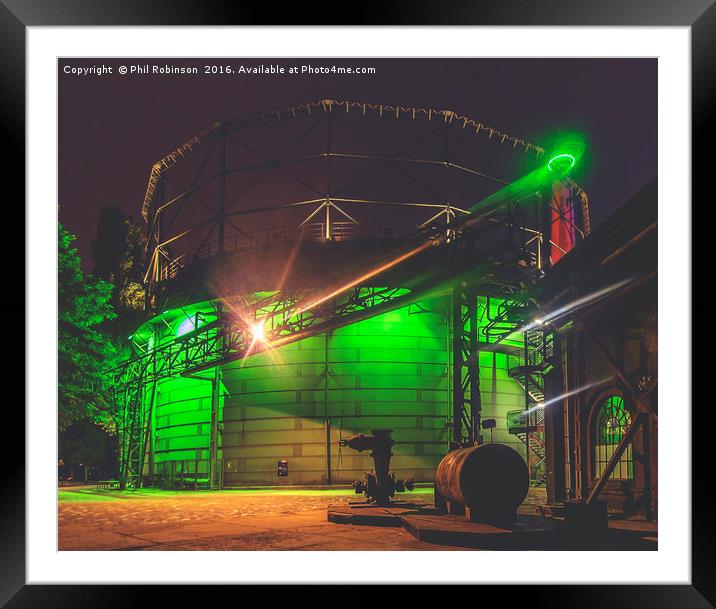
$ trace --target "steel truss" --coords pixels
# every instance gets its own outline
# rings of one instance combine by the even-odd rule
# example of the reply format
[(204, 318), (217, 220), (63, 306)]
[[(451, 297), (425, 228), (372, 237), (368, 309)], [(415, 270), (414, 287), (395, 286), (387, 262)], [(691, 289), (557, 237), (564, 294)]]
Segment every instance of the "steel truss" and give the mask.
[(544, 153), (544, 149), (522, 139), (517, 138), (476, 120), (447, 109), (421, 108), (368, 103), (344, 100), (324, 99), (279, 110), (255, 115), (242, 119), (213, 124), (168, 154), (153, 165), (142, 206), (142, 216), (148, 221), (158, 182), (161, 175), (178, 161), (219, 131), (224, 130), (234, 130), (260, 126), (323, 113), (332, 113), (334, 108), (347, 114), (356, 112), (365, 116), (369, 114), (381, 118), (400, 118), (401, 113), (415, 120), (421, 118), (429, 121), (442, 119), (446, 124), (454, 125), (463, 129), (474, 129), (476, 134), (484, 133), (491, 139), (509, 143), (514, 147), (519, 146), (527, 151), (532, 150), (539, 156)]
[(145, 383), (145, 373), (140, 370), (133, 370), (137, 375), (128, 374), (123, 377), (124, 393), (123, 397), (124, 407), (118, 430), (120, 439), (119, 461), (120, 465), (120, 488), (141, 488), (147, 452), (150, 448), (151, 436), (151, 423), (156, 392), (156, 380), (150, 383)]
[[(415, 301), (416, 295), (402, 288), (355, 287), (347, 293), (301, 310), (300, 303), (313, 303), (317, 295), (312, 293), (295, 296), (280, 295), (257, 302), (237, 316), (219, 310), (215, 319), (192, 331), (123, 364), (117, 371), (124, 390), (120, 400), (122, 407), (119, 430), (122, 440), (120, 454), (120, 484), (122, 488), (137, 488), (141, 486), (151, 434), (151, 424), (156, 384), (161, 379), (180, 375), (191, 377), (204, 370), (212, 368), (282, 345), (393, 309), (405, 306)], [(256, 323), (263, 324), (265, 334), (262, 340), (253, 339), (251, 327)], [(212, 430), (216, 427), (212, 420)]]
[[(403, 276), (400, 288), (371, 286), (396, 284), (392, 281), (381, 281), (382, 273), (371, 277), (371, 281), (354, 281), (327, 295), (317, 290), (292, 293), (279, 292), (249, 305), (225, 299), (214, 301), (215, 312), (195, 318), (194, 330), (124, 362), (117, 371), (124, 389), (117, 399), (122, 409), (118, 418), (120, 437), (120, 484), (125, 488), (141, 487), (151, 438), (151, 425), (157, 382), (167, 377), (186, 376), (212, 381), (211, 459), (215, 469), (220, 365), (414, 303), (439, 288), (452, 296), (453, 376), (452, 446), (480, 442), (479, 346), (484, 342), (498, 342), (524, 324), (534, 310), (521, 281), (502, 286), (509, 292), (496, 317), (484, 327), (477, 327), (477, 288), (491, 276), (496, 266), (509, 266), (513, 277), (528, 271), (529, 283), (542, 275), (544, 234), (527, 226), (522, 216), (502, 200), (474, 214), (451, 201), (450, 171), (457, 171), (505, 185), (504, 181), (451, 161), (448, 133), (455, 128), (467, 129), (540, 156), (543, 149), (452, 111), (329, 100), (321, 100), (279, 111), (211, 126), (153, 165), (141, 211), (148, 225), (146, 288), (148, 313), (156, 287), (175, 276), (191, 261), (188, 252), (176, 257), (170, 249), (195, 230), (207, 230), (200, 248), (207, 246), (207, 255), (222, 256), (231, 247), (224, 230), (227, 223), (236, 231), (233, 250), (251, 246), (256, 240), (231, 222), (242, 215), (289, 209), (304, 206), (313, 207), (302, 226), (322, 212), (326, 216), (318, 234), (322, 240), (334, 240), (350, 233), (359, 223), (342, 206), (373, 205), (426, 208), (432, 215), (402, 242), (449, 248), (463, 262), (469, 259), (468, 272), (465, 265), (419, 281)], [(444, 158), (437, 160), (414, 158), (407, 153), (413, 143), (392, 155), (358, 134), (373, 152), (360, 155), (332, 150), (330, 125), (348, 114), (431, 120), (444, 131)], [(393, 164), (407, 177), (418, 181), (407, 168), (435, 165), (445, 168), (444, 190), (433, 202), (383, 200), (342, 196), (342, 192), (371, 170), (338, 188), (333, 182), (331, 163), (342, 158)], [(255, 180), (229, 201), (226, 195), (226, 176), (233, 172), (260, 170), (259, 180), (267, 170), (277, 169), (304, 186), (310, 187), (286, 167), (309, 158), (326, 159), (328, 172), (326, 189), (312, 199), (253, 209), (230, 209), (255, 184)], [(240, 130), (312, 116), (308, 129), (274, 158), (266, 158), (235, 137)], [(200, 146), (208, 151), (189, 187), (180, 187), (180, 194), (165, 201), (164, 192), (170, 169)], [(189, 229), (167, 235), (182, 205), (191, 198), (210, 211), (210, 218)], [(325, 149), (312, 157), (288, 157), (292, 147), (320, 124), (328, 126)], [(228, 141), (238, 145), (258, 158), (255, 165), (230, 169), (226, 166), (226, 148)], [(217, 179), (219, 185), (216, 205), (209, 205), (195, 194), (201, 186)], [(200, 182), (200, 177), (214, 149), (218, 150), (218, 173)], [(588, 234), (587, 196), (572, 181), (569, 186), (582, 202), (586, 222), (580, 235)], [(218, 226), (218, 242), (212, 252), (208, 238)], [(530, 360), (531, 342), (526, 339), (525, 363)], [(343, 217), (342, 223), (331, 218), (331, 209)], [(509, 252), (507, 258), (495, 261), (495, 254)], [(214, 368), (212, 379), (198, 374)], [(299, 236), (296, 231), (283, 237), (287, 240)], [(210, 471), (210, 484), (214, 484), (216, 472)], [(261, 337), (256, 331), (256, 323), (262, 325)]]
[[(290, 343), (414, 303), (437, 289), (445, 293), (445, 284), (452, 286), (453, 386), (452, 446), (469, 445), (480, 441), (480, 425), (479, 344), (498, 342), (518, 330), (535, 311), (522, 283), (502, 284), (502, 290), (512, 291), (486, 326), (478, 327), (477, 296), (481, 285), (491, 280), (495, 267), (505, 266), (498, 260), (486, 260), (483, 252), (472, 249), (475, 242), (494, 252), (508, 247), (504, 238), (489, 233), (500, 227), (509, 232), (516, 225), (506, 217), (499, 222), (485, 222), (481, 225), (473, 224), (470, 234), (454, 233), (424, 236), (431, 247), (448, 248), (453, 261), (468, 256), (471, 273), (455, 277), (438, 273), (439, 279), (431, 276), (421, 282), (404, 282), (411, 287), (376, 287), (357, 284), (328, 295), (316, 290), (292, 294), (279, 292), (249, 305), (234, 305), (230, 299), (215, 303), (215, 312), (196, 315), (193, 330), (124, 363), (118, 371), (125, 389), (121, 432), (122, 438), (121, 483), (124, 487), (135, 488), (141, 485), (150, 433), (150, 424), (156, 383), (163, 378), (194, 375), (275, 347)], [(519, 231), (519, 242), (513, 245), (509, 265), (518, 268), (517, 260), (522, 260), (528, 269), (539, 269), (533, 252), (525, 250), (525, 244), (532, 241), (532, 231)], [(527, 380), (523, 385), (530, 400), (526, 407), (531, 409), (538, 401), (535, 384)], [(536, 342), (530, 338), (525, 362), (537, 361)], [(263, 337), (258, 339), (254, 336), (256, 323), (261, 324)], [(380, 274), (372, 279), (372, 283), (381, 283)], [(516, 371), (511, 369), (511, 375), (519, 381)], [(534, 337), (542, 331), (532, 331), (529, 335)]]
[[(452, 446), (479, 443), (480, 420), (479, 345), (477, 310), (477, 295), (481, 285), (492, 280), (495, 268), (505, 266), (502, 261), (484, 258), (484, 252), (472, 249), (476, 242), (494, 252), (505, 249), (508, 245), (504, 238), (489, 233), (500, 227), (508, 231), (515, 224), (504, 217), (501, 222), (488, 222), (473, 226), (470, 234), (455, 233), (425, 236), (430, 247), (448, 248), (453, 261), (468, 257), (470, 272), (459, 276), (438, 273), (419, 282), (404, 281), (409, 287), (376, 287), (357, 284), (328, 295), (318, 290), (289, 294), (279, 292), (249, 305), (234, 305), (230, 299), (215, 303), (214, 313), (197, 314), (191, 331), (125, 362), (117, 371), (125, 389), (121, 432), (122, 438), (121, 485), (133, 489), (141, 485), (150, 433), (150, 424), (156, 383), (163, 378), (182, 376), (193, 377), (199, 373), (254, 354), (365, 319), (416, 302), (429, 293), (451, 286), (453, 306), (453, 395)], [(510, 288), (516, 292), (501, 307), (497, 318), (480, 330), (489, 342), (498, 327), (504, 334), (526, 318), (523, 289), (519, 283)], [(532, 233), (523, 231), (519, 243), (511, 245), (510, 267), (519, 268), (515, 260), (522, 259), (526, 265), (534, 264), (534, 256), (523, 248)], [(256, 324), (261, 324), (263, 337), (259, 340), (254, 336)], [(380, 274), (372, 279), (372, 283), (381, 283)], [(517, 306), (521, 314), (513, 313)], [(458, 265), (451, 265), (456, 272)]]
[[(250, 214), (307, 207), (308, 214), (299, 229), (314, 219), (321, 219), (320, 239), (344, 238), (359, 226), (359, 221), (344, 207), (385, 206), (424, 208), (432, 215), (422, 226), (441, 220), (449, 225), (457, 216), (471, 213), (450, 199), (449, 173), (456, 172), (505, 185), (509, 182), (456, 162), (449, 156), (449, 133), (455, 130), (467, 131), (540, 157), (545, 150), (538, 146), (451, 110), (402, 106), (325, 99), (242, 119), (213, 124), (152, 165), (141, 212), (148, 225), (147, 256), (147, 303), (150, 308), (155, 285), (173, 277), (194, 258), (186, 252), (177, 257), (171, 251), (191, 235), (204, 236), (197, 252), (207, 245), (210, 235), (219, 235), (214, 250), (223, 252), (230, 243), (230, 236), (225, 234), (227, 225), (235, 231), (234, 244), (243, 247), (246, 234), (232, 219)], [(409, 152), (425, 135), (411, 142), (396, 152), (387, 152), (344, 121), (350, 115), (385, 120), (408, 120), (432, 123), (444, 132), (445, 148), (441, 159), (415, 158)], [(406, 178), (432, 192), (433, 201), (399, 201), (368, 197), (342, 196), (344, 191), (385, 165), (392, 165)], [(277, 171), (315, 194), (312, 198), (253, 209), (232, 209), (233, 205), (271, 171)], [(298, 119), (308, 120), (308, 127), (279, 152), (269, 157), (238, 137), (244, 131)], [(326, 161), (327, 185), (315, 187), (290, 170), (291, 165), (309, 160)], [(188, 186), (179, 185), (172, 177), (180, 161), (200, 149), (207, 151), (198, 170)], [(373, 166), (341, 186), (334, 183), (332, 165), (340, 160), (373, 162)], [(371, 152), (358, 154), (348, 150), (335, 150), (331, 134), (332, 124), (342, 124)], [(183, 206), (189, 199), (207, 209), (210, 217), (193, 222), (189, 229), (172, 228)], [(326, 126), (325, 145), (315, 153), (290, 155), (291, 150), (322, 124)], [(424, 184), (417, 173), (429, 165), (445, 169), (445, 192), (437, 194)], [(261, 172), (231, 200), (226, 196), (227, 175), (252, 171)], [(253, 156), (257, 161), (239, 167), (228, 167), (226, 150), (228, 143)], [(218, 201), (210, 203), (199, 197), (198, 190), (213, 182), (218, 182)], [(204, 177), (209, 159), (216, 149), (218, 162), (215, 173)], [(168, 183), (180, 189), (180, 193), (166, 200), (164, 191)]]

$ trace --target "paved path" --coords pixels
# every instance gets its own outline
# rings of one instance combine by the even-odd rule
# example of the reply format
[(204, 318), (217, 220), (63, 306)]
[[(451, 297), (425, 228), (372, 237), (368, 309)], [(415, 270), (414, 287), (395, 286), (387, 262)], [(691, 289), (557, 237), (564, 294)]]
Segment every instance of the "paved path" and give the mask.
[[(149, 489), (134, 491), (104, 491), (89, 487), (65, 487), (58, 490), (59, 550), (458, 550), (462, 548), (419, 542), (405, 529), (337, 524), (327, 521), (326, 509), (329, 504), (346, 503), (357, 498), (351, 490), (287, 490), (164, 491)], [(532, 489), (520, 511), (532, 512), (546, 499), (544, 489)], [(418, 489), (401, 496), (415, 502), (432, 503), (432, 489)]]
[[(131, 492), (103, 491), (87, 488), (59, 489), (59, 550), (376, 550), (452, 550), (457, 549), (418, 542), (406, 531), (396, 528), (350, 526), (327, 523), (326, 509), (329, 504), (342, 503), (357, 497), (350, 490), (310, 491), (194, 491), (174, 492), (147, 490)], [(411, 500), (432, 502), (432, 489), (420, 489), (410, 494)]]

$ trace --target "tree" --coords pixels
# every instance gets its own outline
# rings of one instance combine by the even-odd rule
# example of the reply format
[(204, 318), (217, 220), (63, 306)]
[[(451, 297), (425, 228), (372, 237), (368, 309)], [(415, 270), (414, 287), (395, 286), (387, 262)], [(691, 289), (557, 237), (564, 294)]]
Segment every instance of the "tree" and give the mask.
[(64, 229), (60, 223), (58, 250), (58, 362), (59, 432), (63, 432), (73, 423), (87, 420), (111, 430), (114, 425), (112, 392), (114, 383), (112, 368), (117, 362), (120, 355), (118, 348), (102, 329), (103, 324), (116, 317), (111, 301), (114, 286), (110, 283), (83, 272), (78, 251), (72, 245), (76, 237)]
[(88, 420), (73, 422), (64, 432), (59, 435), (58, 455), (64, 464), (64, 473), (72, 475), (76, 481), (83, 473), (87, 476), (89, 470), (95, 477), (108, 478), (117, 474), (117, 439), (104, 428)]
[(91, 246), (94, 265), (93, 274), (98, 277), (114, 284), (115, 288), (112, 297), (112, 301), (119, 318), (113, 326), (118, 335), (124, 335), (128, 330), (136, 325), (141, 317), (140, 313), (144, 307), (145, 292), (143, 282), (144, 277), (143, 266), (145, 238), (141, 228), (115, 204), (101, 208), (97, 229), (97, 236)]

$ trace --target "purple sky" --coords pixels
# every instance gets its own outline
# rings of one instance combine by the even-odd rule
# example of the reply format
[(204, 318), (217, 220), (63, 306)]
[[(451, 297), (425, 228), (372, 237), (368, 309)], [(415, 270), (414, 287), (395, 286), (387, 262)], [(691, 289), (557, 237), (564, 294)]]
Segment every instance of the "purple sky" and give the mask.
[[(59, 189), (60, 221), (76, 235), (86, 269), (91, 267), (89, 246), (95, 235), (99, 207), (115, 203), (137, 220), (151, 165), (179, 144), (213, 122), (326, 98), (451, 109), (538, 145), (557, 130), (576, 130), (586, 133), (590, 160), (574, 176), (589, 195), (594, 225), (614, 211), (657, 173), (657, 61), (653, 59), (492, 59), (320, 60), (321, 65), (374, 65), (378, 73), (371, 75), (175, 76), (119, 75), (118, 66), (166, 61), (135, 59), (127, 60), (59, 60)], [(176, 65), (237, 65), (314, 63), (318, 60), (212, 60), (165, 60)], [(64, 66), (87, 67), (101, 64), (114, 67), (113, 75), (81, 76), (64, 73)]]

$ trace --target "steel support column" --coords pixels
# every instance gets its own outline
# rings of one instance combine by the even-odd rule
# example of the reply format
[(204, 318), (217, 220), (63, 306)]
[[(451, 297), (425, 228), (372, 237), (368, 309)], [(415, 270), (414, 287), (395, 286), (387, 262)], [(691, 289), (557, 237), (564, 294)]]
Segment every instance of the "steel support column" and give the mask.
[(326, 224), (324, 234), (325, 240), (330, 241), (332, 237), (330, 213), (332, 204), (331, 198), (332, 186), (332, 155), (331, 157), (332, 128), (331, 114), (330, 110), (326, 116), (326, 149), (327, 171), (326, 198), (326, 213), (325, 220)]
[(452, 437), (451, 446), (472, 445), (479, 442), (481, 402), (479, 380), (479, 365), (477, 313), (477, 296), (475, 292), (458, 282), (453, 289), (453, 394)]
[[(544, 409), (545, 468), (547, 497), (548, 504), (552, 504), (566, 500), (565, 459), (564, 399)], [(554, 356), (555, 368), (544, 377), (545, 384), (544, 391), (545, 401), (555, 398), (563, 394), (562, 386), (564, 373), (563, 368), (563, 352), (562, 336), (556, 332), (553, 337), (555, 358)]]
[(530, 362), (530, 358), (529, 339), (528, 332), (523, 332), (524, 348), (523, 354), (525, 370), (524, 383), (524, 400), (526, 417), (525, 438), (525, 456), (527, 468), (531, 479), (533, 474), (531, 464), (530, 433), (530, 419), (529, 412), (531, 407), (530, 390), (530, 374), (529, 370)]
[(647, 456), (647, 470), (648, 508), (648, 517), (655, 521), (658, 519), (658, 418), (652, 408), (651, 413), (643, 424), (645, 440), (645, 452)]
[(152, 383), (148, 405), (145, 401), (147, 390), (147, 382), (142, 370), (139, 370), (139, 374), (127, 383), (125, 392), (124, 415), (120, 431), (122, 438), (120, 445), (121, 456), (120, 465), (120, 488), (124, 489), (129, 488), (135, 489), (141, 487), (144, 467), (147, 454), (147, 446), (151, 439), (151, 421), (156, 390), (156, 381)]
[(210, 430), (209, 457), (210, 461), (209, 468), (209, 488), (213, 490), (217, 485), (218, 435), (219, 409), (220, 403), (222, 379), (220, 366), (214, 367), (214, 374), (211, 386), (211, 409)]
[(142, 451), (141, 460), (139, 466), (139, 486), (143, 486), (144, 474), (144, 464), (147, 463), (147, 475), (149, 479), (149, 485), (153, 486), (154, 462), (154, 447), (152, 442), (154, 431), (154, 406), (156, 398), (157, 388), (157, 383), (155, 380), (152, 384), (149, 403), (143, 415), (144, 439), (142, 445)]
[[(159, 214), (158, 217), (151, 216), (150, 220), (147, 224), (147, 242), (145, 252), (145, 267), (148, 271), (148, 280), (145, 278), (145, 311), (150, 311), (152, 304), (152, 286), (159, 278), (161, 272), (159, 254), (156, 250), (157, 246), (161, 243), (163, 224), (163, 214)], [(156, 181), (155, 202), (154, 209), (148, 210), (152, 213), (163, 204), (165, 195), (165, 188), (164, 177), (160, 174)], [(153, 274), (148, 270), (154, 265)]]
[(226, 186), (226, 129), (222, 128), (219, 138), (219, 193), (217, 219), (218, 227), (218, 246), (220, 254), (223, 254), (225, 247), (225, 208)]
[(329, 409), (329, 401), (328, 390), (330, 373), (329, 356), (329, 347), (331, 332), (327, 331), (324, 336), (324, 401), (323, 405), (324, 409), (324, 424), (325, 440), (326, 462), (326, 481), (330, 486), (332, 483), (331, 444), (331, 427)]
[(565, 342), (563, 378), (564, 391), (567, 396), (565, 400), (564, 425), (566, 432), (565, 450), (567, 457), (566, 463), (568, 470), (568, 498), (577, 498), (578, 482), (577, 463), (578, 441), (575, 437), (576, 429), (575, 419), (577, 418), (575, 400), (575, 396), (570, 395), (570, 391), (577, 386), (575, 376), (576, 360), (574, 353), (576, 348), (574, 334), (565, 336)]

